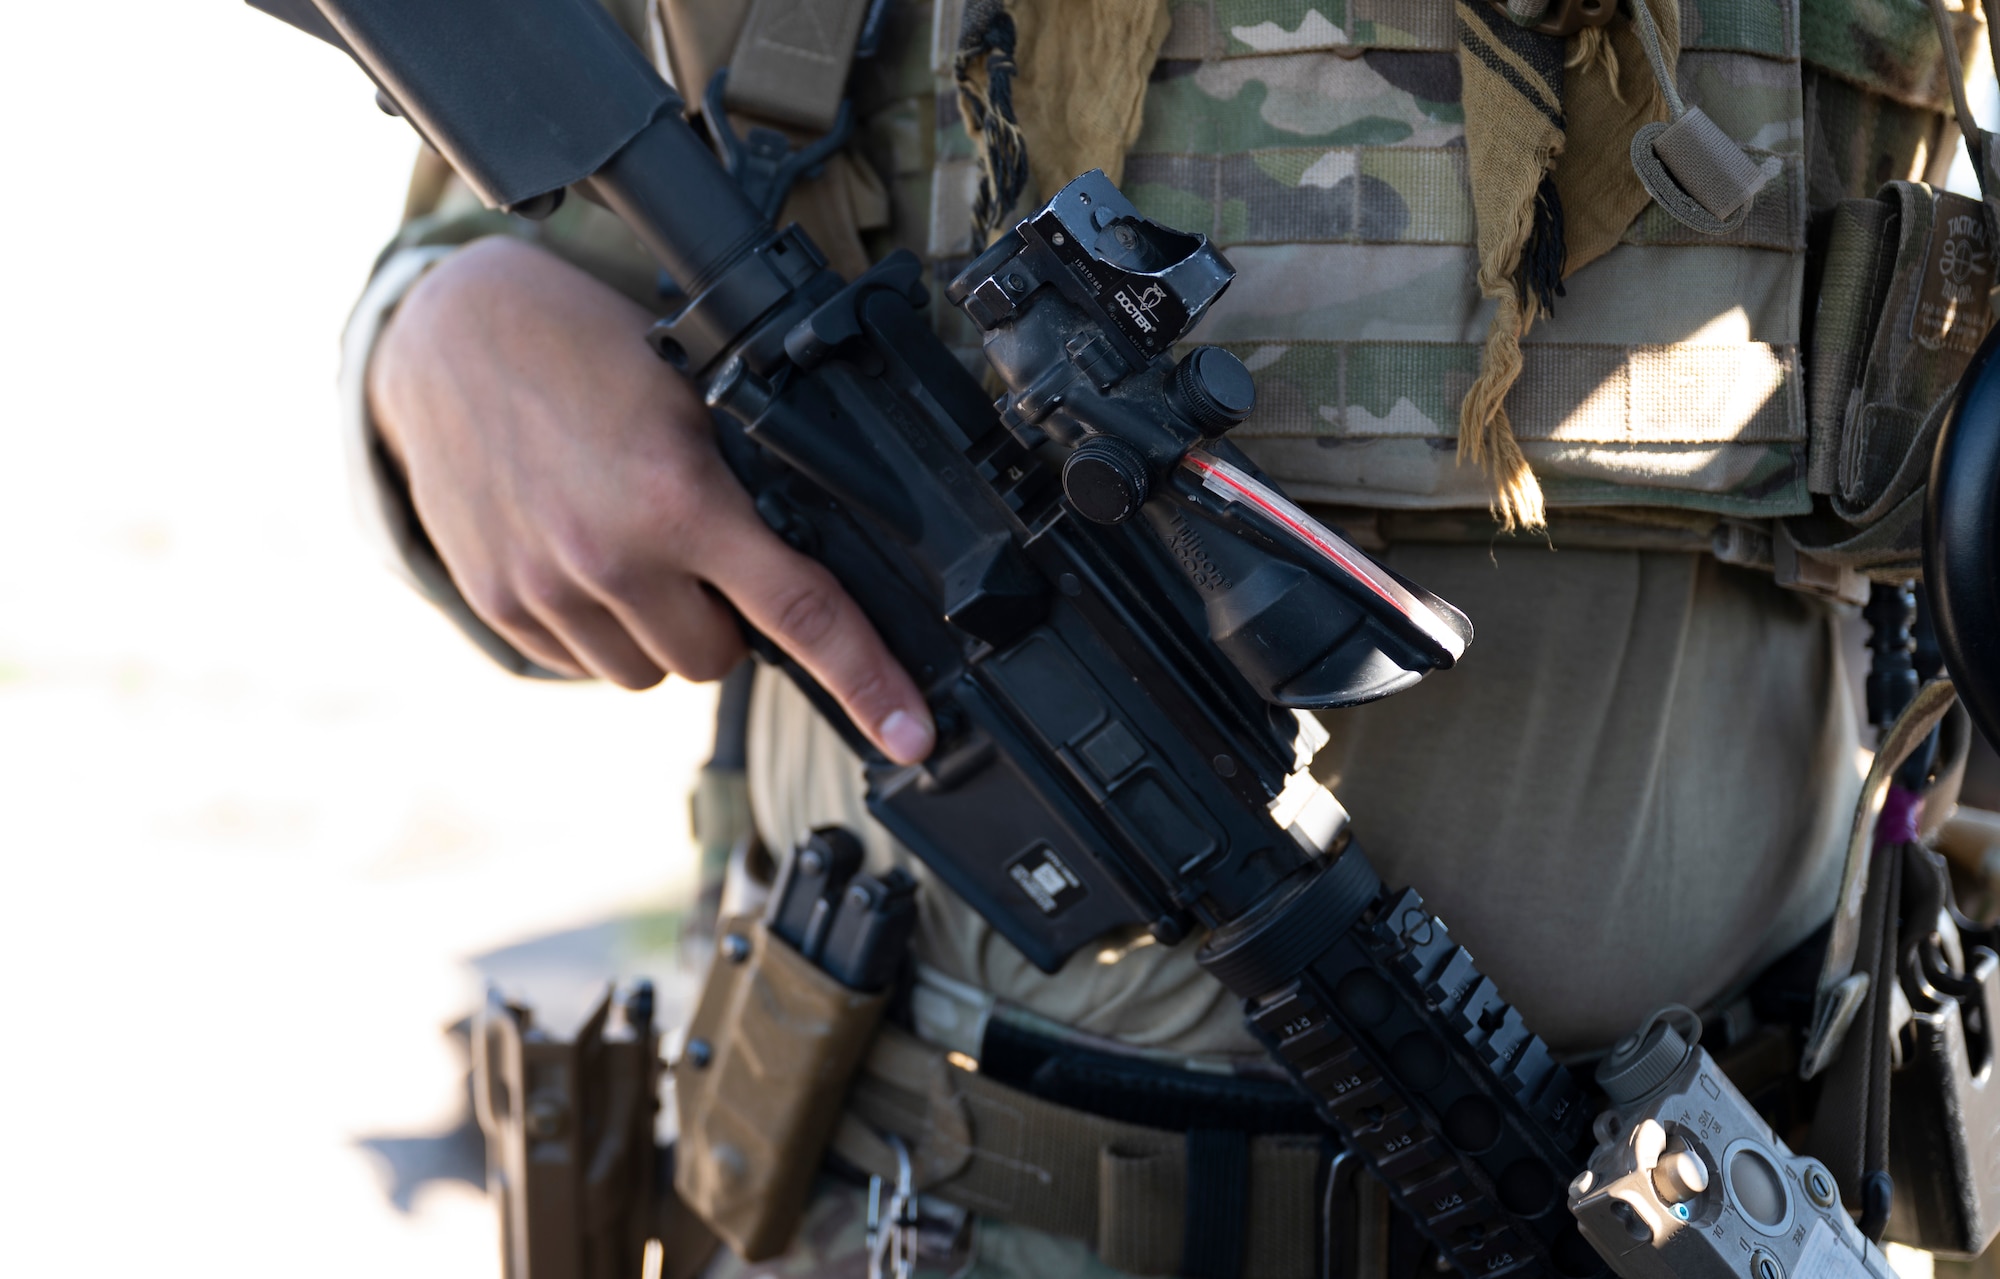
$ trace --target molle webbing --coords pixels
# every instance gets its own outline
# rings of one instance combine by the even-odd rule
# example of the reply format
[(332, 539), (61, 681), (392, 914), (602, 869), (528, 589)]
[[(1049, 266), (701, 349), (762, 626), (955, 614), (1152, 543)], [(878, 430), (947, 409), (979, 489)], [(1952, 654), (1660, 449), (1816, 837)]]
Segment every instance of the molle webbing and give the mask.
[[(1481, 300), (1475, 277), (1477, 209), (1467, 163), (1466, 100), (1450, 0), (1277, 4), (1216, 0), (1177, 6), (1145, 103), (1144, 125), (1126, 157), (1125, 186), (1144, 213), (1215, 238), (1239, 270), (1228, 308), (1201, 333), (1246, 358), (1259, 384), (1259, 412), (1233, 435), (1296, 497), (1380, 507), (1486, 508), (1493, 492), (1484, 472), (1455, 462), (1461, 406), (1474, 381), (1496, 302)], [(1503, 401), (1519, 447), (1552, 506), (1657, 506), (1753, 517), (1803, 511), (1805, 423), (1795, 344), (1807, 197), (1801, 142), (1796, 9), (1712, 0), (1682, 6), (1690, 47), (1678, 66), (1683, 87), (1759, 159), (1777, 155), (1783, 166), (1728, 237), (1704, 240), (1647, 203), (1629, 169), (1628, 132), (1596, 145), (1604, 166), (1641, 194), (1625, 211), (1570, 192), (1557, 168), (1569, 277), (1554, 320), (1538, 321), (1521, 342), (1522, 375)], [(970, 161), (955, 118), (942, 126), (930, 256), (947, 262), (965, 253)], [(1653, 76), (1636, 44), (1616, 57), (1621, 108), (1613, 100), (1608, 58), (1564, 70), (1571, 122), (1564, 163), (1581, 157), (1574, 99), (1587, 90), (1617, 111), (1643, 112)], [(977, 345), (943, 317), (954, 346)], [(1017, 103), (1025, 118), (1032, 98), (1017, 84)]]
[[(848, 1161), (876, 1176), (895, 1177), (896, 1157), (879, 1134), (896, 1134), (911, 1145), (917, 1189), (977, 1213), (1085, 1242), (1111, 1267), (1139, 1275), (1238, 1274), (1245, 1279), (1305, 1279), (1316, 1274), (1316, 1225), (1328, 1155), (1321, 1137), (1217, 1133), (1186, 1134), (1126, 1123), (1049, 1103), (951, 1063), (941, 1051), (889, 1026), (883, 1029), (854, 1086), (832, 1148)], [(1189, 1204), (1232, 1202), (1243, 1208), (1235, 1223), (1190, 1217)], [(1226, 1187), (1214, 1175), (1233, 1164), (1245, 1175)]]
[(753, 0), (730, 59), (726, 101), (732, 111), (742, 111), (795, 127), (821, 132), (831, 128), (846, 90), (856, 42), (871, 0)]
[(1952, 404), (1960, 375), (1991, 322), (1988, 293), (1995, 276), (1989, 222), (1979, 201), (1912, 182), (1894, 181), (1872, 199), (1843, 201), (1831, 211), (1812, 341), (1811, 380), (1813, 443), (1809, 486), (1826, 500), (1812, 517), (1791, 521), (1792, 536), (1818, 558), (1865, 572), (1906, 576), (1918, 571), (1922, 497), (1938, 435)]
[[(1229, 307), (1196, 336), (1227, 344), (1250, 363), (1260, 409), (1233, 437), (1295, 497), (1383, 509), (1483, 509), (1492, 495), (1482, 472), (1456, 463), (1459, 409), (1475, 375), (1494, 307), (1476, 289), (1475, 216), (1454, 11), (1450, 0), (1188, 0), (1176, 4), (1145, 103), (1144, 126), (1127, 154), (1124, 187), (1146, 215), (1212, 236), (1239, 269)], [(1680, 17), (1678, 86), (1758, 163), (1779, 162), (1741, 223), (1722, 236), (1699, 236), (1650, 202), (1621, 220), (1570, 194), (1558, 169), (1570, 274), (1555, 317), (1537, 322), (1521, 341), (1523, 373), (1503, 403), (1549, 508), (1624, 507), (1759, 520), (1808, 512), (1808, 431), (1800, 349), (1808, 214), (1845, 198), (1871, 198), (1883, 178), (1942, 169), (1939, 108), (1948, 101), (1935, 34), (1922, 7), (1865, 0), (1683, 0), (1653, 7), (1657, 18)], [(967, 255), (972, 159), (954, 110), (940, 116), (928, 255), (946, 270)], [(1611, 98), (1607, 59), (1564, 69), (1571, 124), (1589, 85)], [(1653, 75), (1636, 49), (1616, 56), (1619, 91), (1632, 106)], [(978, 337), (951, 314), (940, 316), (948, 341), (970, 353)], [(1852, 51), (1880, 45), (1898, 65), (1871, 70)], [(1977, 15), (1959, 15), (1961, 50), (1977, 47)], [(1587, 137), (1572, 126), (1564, 151), (1567, 165)], [(1591, 263), (1584, 247), (1594, 241), (1614, 251)], [(1019, 110), (1032, 110), (1031, 96), (1017, 84)], [(1605, 149), (1629, 173), (1629, 155)]]
[[(1875, 202), (1881, 212), (1836, 209), (1877, 225), (1853, 261), (1828, 254), (1828, 277), (1855, 273), (1870, 280), (1865, 298), (1823, 296), (1820, 316), (1845, 330), (1858, 318), (1865, 344), (1847, 385), (1834, 384), (1839, 368), (1829, 369), (1814, 398), (1827, 410), (1815, 425), (1828, 435), (1808, 482), (1830, 495), (1835, 512), (1855, 525), (1870, 524), (1924, 481), (1934, 440), (1965, 362), (1983, 337), (1987, 287), (1992, 277), (1985, 223), (1977, 203), (1959, 196), (1937, 196), (1916, 183), (1892, 183)], [(1927, 268), (1926, 257), (1962, 245), (1951, 267), (1966, 274), (1961, 288), (1943, 271)], [(1922, 314), (1926, 309), (1954, 312), (1953, 334)], [(1967, 231), (1953, 238), (1949, 225), (1955, 212), (1968, 223)], [(1926, 298), (1934, 283), (1964, 298)], [(1858, 314), (1849, 312), (1847, 303), (1862, 301)], [(1982, 322), (1967, 322), (1975, 308)]]

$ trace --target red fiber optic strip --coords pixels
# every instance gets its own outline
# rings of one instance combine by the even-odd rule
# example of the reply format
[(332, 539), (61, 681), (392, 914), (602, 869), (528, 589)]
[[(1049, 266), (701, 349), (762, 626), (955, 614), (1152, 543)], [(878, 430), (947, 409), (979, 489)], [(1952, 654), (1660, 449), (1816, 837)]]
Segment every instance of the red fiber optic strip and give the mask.
[(1235, 467), (1189, 452), (1182, 463), (1203, 477), (1205, 482), (1220, 484), (1304, 541), (1406, 616), (1412, 611), (1378, 582), (1375, 575), (1356, 563), (1327, 540), (1318, 526), (1301, 512), (1296, 514), (1275, 502), (1263, 487), (1244, 477)]

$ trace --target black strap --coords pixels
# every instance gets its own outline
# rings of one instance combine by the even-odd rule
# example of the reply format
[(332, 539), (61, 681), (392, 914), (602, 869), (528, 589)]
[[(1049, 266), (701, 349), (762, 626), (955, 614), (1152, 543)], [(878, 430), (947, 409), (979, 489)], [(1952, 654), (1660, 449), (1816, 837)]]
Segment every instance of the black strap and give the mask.
[(1250, 1136), (1242, 1131), (1196, 1129), (1186, 1133), (1186, 1198), (1181, 1273), (1187, 1279), (1239, 1279), (1246, 1253), (1250, 1164)]
[(994, 1018), (987, 1024), (979, 1060), (982, 1075), (1052, 1103), (1120, 1121), (1163, 1130), (1230, 1129), (1253, 1135), (1309, 1134), (1327, 1131), (1308, 1100), (1290, 1081), (1183, 1070), (1158, 1063), (1063, 1042)]
[(747, 741), (750, 697), (755, 674), (755, 662), (747, 657), (728, 673), (720, 683), (712, 751), (705, 767), (740, 772), (747, 768)]
[(1888, 1214), (1889, 1056), (1890, 984), (1899, 980), (1896, 963), (1903, 863), (1907, 852), (1903, 844), (1886, 844), (1873, 849), (1855, 967), (1870, 974), (1869, 990), (1833, 1064), (1828, 1068), (1814, 1116), (1810, 1144), (1812, 1153), (1834, 1174), (1844, 1201), (1862, 1210), (1862, 1230), (1878, 1238)]

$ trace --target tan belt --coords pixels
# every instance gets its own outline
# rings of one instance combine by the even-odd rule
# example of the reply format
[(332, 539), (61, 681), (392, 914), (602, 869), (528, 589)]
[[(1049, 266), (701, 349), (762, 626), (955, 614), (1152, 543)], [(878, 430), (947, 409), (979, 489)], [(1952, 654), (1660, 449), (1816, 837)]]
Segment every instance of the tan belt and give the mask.
[[(870, 1174), (894, 1179), (898, 1161), (882, 1134), (894, 1134), (910, 1146), (916, 1189), (982, 1215), (1083, 1241), (1113, 1268), (1144, 1275), (1175, 1275), (1182, 1266), (1188, 1171), (1185, 1134), (1123, 1123), (1043, 1101), (953, 1064), (943, 1051), (893, 1027), (883, 1027), (853, 1086), (832, 1149)], [(1317, 1183), (1328, 1158), (1316, 1136), (1263, 1136), (1250, 1141), (1244, 1279), (1306, 1279), (1316, 1273)]]

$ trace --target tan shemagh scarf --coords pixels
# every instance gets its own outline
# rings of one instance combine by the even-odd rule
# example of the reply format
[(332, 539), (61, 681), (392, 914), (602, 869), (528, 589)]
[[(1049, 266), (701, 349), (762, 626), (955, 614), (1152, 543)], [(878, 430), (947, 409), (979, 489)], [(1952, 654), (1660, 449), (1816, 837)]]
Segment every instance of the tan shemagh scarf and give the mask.
[(954, 64), (961, 114), (982, 166), (981, 185), (975, 200), (973, 238), (982, 245), (1006, 224), (1025, 193), (1046, 199), (1082, 172), (1101, 168), (1114, 184), (1120, 180), (1125, 153), (1141, 131), (1146, 86), (1159, 51), (1173, 23), (1168, 0), (967, 0)]
[[(1609, 251), (1650, 199), (1631, 166), (1630, 140), (1642, 125), (1668, 117), (1668, 108), (1630, 19), (1561, 38), (1519, 27), (1488, 0), (1455, 0), (1469, 169), (1477, 225), (1478, 283), (1483, 295), (1497, 302), (1477, 377), (1461, 405), (1458, 459), (1484, 468), (1492, 482), (1491, 510), (1506, 531), (1547, 527), (1542, 489), (1514, 436), (1504, 400), (1522, 371), (1521, 340), (1536, 319), (1551, 312), (1565, 277)], [(1651, 0), (1667, 63), (1672, 68), (1679, 49), (1679, 15), (1676, 0)]]

